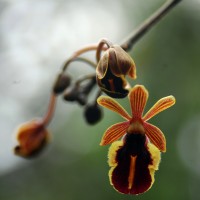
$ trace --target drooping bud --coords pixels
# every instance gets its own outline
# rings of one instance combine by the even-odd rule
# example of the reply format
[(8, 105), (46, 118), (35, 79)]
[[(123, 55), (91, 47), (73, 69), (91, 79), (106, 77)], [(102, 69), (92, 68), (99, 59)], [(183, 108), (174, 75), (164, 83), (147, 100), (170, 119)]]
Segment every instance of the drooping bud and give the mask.
[(87, 103), (87, 95), (83, 93), (79, 93), (77, 96), (77, 99), (76, 99), (79, 104), (83, 106)]
[(135, 79), (136, 77), (136, 69), (134, 61), (132, 59), (121, 47), (117, 45), (113, 45), (105, 51), (97, 66), (96, 70), (96, 74), (97, 82), (99, 86), (105, 93), (114, 98), (124, 98), (128, 94), (130, 87), (128, 83), (125, 78), (127, 74), (130, 78)]
[(54, 94), (59, 94), (61, 93), (70, 85), (71, 81), (71, 77), (68, 75), (61, 73), (60, 73), (57, 78), (54, 84), (53, 89)]
[(71, 102), (76, 101), (81, 105), (85, 105), (87, 101), (87, 99), (86, 95), (80, 93), (79, 91), (80, 89), (78, 85), (74, 84), (65, 91), (63, 98), (65, 101), (69, 101)]
[(33, 120), (21, 125), (18, 129), (17, 132), (17, 139), (19, 143), (19, 145), (15, 147), (14, 151), (16, 155), (18, 155), (22, 157), (29, 158), (34, 156), (41, 152), (41, 150), (45, 147), (47, 142), (48, 142), (49, 137), (49, 133), (45, 127), (44, 126), (41, 120), (36, 119), (34, 120)]
[(77, 99), (78, 91), (78, 87), (75, 85), (73, 85), (68, 88), (67, 89), (64, 94), (63, 98), (65, 99), (63, 100), (70, 101), (76, 101)]
[(93, 87), (94, 87), (96, 82), (96, 78), (95, 77), (90, 80), (89, 81), (88, 83), (83, 85), (81, 84), (75, 84), (70, 87), (65, 91), (64, 96), (63, 95), (64, 100), (69, 101), (76, 101), (81, 105), (85, 105), (87, 103), (88, 95), (91, 91)]
[(96, 78), (95, 77), (90, 80), (89, 81), (87, 84), (79, 86), (79, 93), (77, 97), (77, 102), (78, 100), (79, 104), (84, 105), (87, 103), (88, 95), (91, 91), (95, 85), (96, 81)]
[(86, 106), (84, 112), (84, 116), (86, 120), (88, 123), (89, 124), (93, 125), (100, 121), (102, 117), (102, 113), (103, 115), (101, 107), (96, 103), (94, 104), (90, 104)]
[(80, 89), (79, 88), (80, 93), (83, 93), (87, 95), (89, 94), (95, 85), (96, 81), (96, 77), (94, 76), (91, 80), (90, 79), (88, 83), (84, 85), (79, 87)]

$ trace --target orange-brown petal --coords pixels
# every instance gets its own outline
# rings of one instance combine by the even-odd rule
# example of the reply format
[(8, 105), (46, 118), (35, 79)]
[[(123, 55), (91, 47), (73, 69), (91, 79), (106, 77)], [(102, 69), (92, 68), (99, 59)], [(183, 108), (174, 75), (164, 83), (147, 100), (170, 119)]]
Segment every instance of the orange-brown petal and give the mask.
[(136, 71), (136, 65), (134, 64), (131, 68), (128, 74), (132, 79), (136, 79), (137, 78)]
[(147, 101), (148, 97), (148, 92), (144, 86), (142, 85), (137, 85), (132, 88), (132, 89), (129, 93), (129, 99), (131, 107), (132, 113), (133, 118), (138, 119), (136, 118), (141, 118)]
[(149, 123), (145, 122), (144, 122), (143, 126), (145, 130), (145, 133), (151, 142), (162, 152), (166, 152), (166, 140), (164, 135), (162, 131), (157, 127)]
[(113, 111), (117, 113), (127, 120), (130, 120), (131, 118), (130, 116), (122, 106), (113, 99), (109, 97), (105, 96), (100, 96), (97, 100), (98, 104)]
[(33, 120), (31, 121), (21, 125), (18, 130), (17, 133), (17, 139), (19, 143), (20, 144), (15, 147), (15, 154), (16, 154), (23, 157), (29, 158), (39, 153), (43, 148), (46, 144), (49, 138), (49, 134), (48, 132), (40, 120)]
[(171, 95), (166, 97), (165, 97), (156, 102), (152, 107), (145, 115), (143, 118), (144, 121), (146, 121), (150, 119), (154, 116), (168, 108), (174, 105), (175, 103), (175, 98)]
[(129, 125), (129, 122), (121, 122), (116, 124), (115, 124), (108, 128), (105, 132), (102, 138), (100, 145), (106, 145), (111, 143), (117, 140), (125, 134), (127, 129)]

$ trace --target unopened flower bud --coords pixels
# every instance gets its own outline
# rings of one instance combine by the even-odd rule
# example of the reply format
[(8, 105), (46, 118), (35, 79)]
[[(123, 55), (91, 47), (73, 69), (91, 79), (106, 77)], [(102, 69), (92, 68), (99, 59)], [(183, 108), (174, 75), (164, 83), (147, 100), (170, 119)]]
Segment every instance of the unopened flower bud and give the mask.
[(83, 93), (79, 93), (77, 96), (77, 99), (76, 99), (79, 104), (83, 106), (84, 105), (87, 103), (87, 95)]
[(90, 79), (88, 83), (84, 85), (80, 85), (78, 90), (79, 94), (77, 96), (77, 100), (80, 105), (85, 105), (87, 103), (88, 95), (91, 91), (95, 85), (96, 81), (96, 78), (95, 77), (91, 79), (91, 81)]
[(19, 143), (19, 145), (15, 147), (14, 151), (16, 155), (18, 155), (22, 157), (29, 158), (36, 155), (37, 154), (43, 149), (48, 141), (49, 137), (49, 133), (45, 127), (44, 128), (43, 124), (41, 120), (34, 119), (36, 120), (33, 120), (21, 125), (18, 129), (17, 132), (17, 139)]
[(57, 78), (54, 85), (53, 90), (53, 91), (55, 94), (59, 94), (61, 93), (70, 85), (71, 81), (71, 77), (68, 75), (61, 73), (60, 73)]
[(69, 101), (76, 101), (81, 105), (83, 106), (84, 105), (87, 103), (88, 95), (91, 91), (93, 87), (94, 87), (96, 82), (96, 78), (95, 77), (91, 79), (85, 84), (75, 83), (74, 85), (70, 87), (65, 91), (64, 96), (63, 95), (64, 100)]
[(70, 101), (76, 101), (77, 99), (78, 91), (78, 87), (76, 85), (72, 85), (74, 86), (70, 86), (65, 92), (63, 98), (65, 99), (63, 100)]
[(95, 85), (96, 83), (96, 77), (95, 76), (90, 80), (89, 81), (87, 84), (80, 86), (80, 89), (79, 89), (81, 93), (83, 93), (87, 95), (88, 94), (89, 94)]
[(125, 78), (126, 74), (127, 75), (133, 79), (137, 78), (136, 77), (136, 69), (135, 64), (131, 57), (119, 46), (117, 45), (113, 45), (105, 51), (97, 66), (96, 70), (96, 74), (97, 82), (100, 88), (106, 93), (110, 96), (114, 98), (124, 98), (128, 93), (130, 88), (128, 83)]
[(86, 106), (84, 112), (84, 116), (87, 122), (92, 125), (97, 123), (102, 117), (102, 109), (97, 105), (99, 104), (94, 103), (96, 104), (90, 104)]
[(63, 97), (65, 101), (72, 101), (70, 102), (76, 101), (81, 105), (85, 105), (87, 101), (87, 95), (81, 92), (80, 93), (80, 89), (79, 86), (75, 85), (73, 86), (72, 86), (66, 90)]

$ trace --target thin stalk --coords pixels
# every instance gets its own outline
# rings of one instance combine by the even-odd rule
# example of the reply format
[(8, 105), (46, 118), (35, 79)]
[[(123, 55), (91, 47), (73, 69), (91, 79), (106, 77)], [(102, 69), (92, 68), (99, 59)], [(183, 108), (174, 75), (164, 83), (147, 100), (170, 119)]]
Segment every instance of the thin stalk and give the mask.
[(99, 43), (96, 51), (96, 58), (97, 64), (99, 62), (102, 49), (103, 50), (105, 50), (105, 45), (108, 47), (106, 49), (111, 47), (113, 45), (110, 41), (106, 39), (102, 39)]
[[(96, 74), (92, 73), (94, 74), (89, 74), (82, 77), (77, 80), (76, 83), (77, 86), (81, 84), (81, 82), (82, 82), (88, 79), (92, 79), (96, 77)], [(95, 84), (95, 83), (94, 82), (94, 84)]]
[(125, 51), (129, 51), (138, 40), (143, 37), (146, 32), (148, 31), (158, 22), (174, 7), (180, 2), (182, 1), (180, 0), (168, 0), (156, 11), (137, 28), (122, 42), (121, 46)]
[(65, 62), (63, 68), (62, 67), (63, 74), (64, 72), (70, 63), (76, 58), (80, 55), (84, 53), (89, 51), (96, 50), (98, 46), (98, 44), (92, 44), (88, 46), (86, 46), (73, 53), (73, 55)]
[(54, 114), (55, 109), (56, 105), (56, 100), (57, 98), (55, 94), (53, 93), (52, 93), (50, 98), (48, 108), (46, 113), (44, 117), (43, 116), (43, 121), (42, 121), (44, 126), (47, 126), (50, 122)]
[(101, 89), (98, 88), (98, 89), (95, 99), (95, 104), (97, 105), (98, 104), (97, 101), (98, 97), (101, 96), (102, 92)]
[(86, 58), (82, 57), (77, 57), (72, 60), (74, 61), (80, 61), (84, 62), (88, 64), (94, 68), (96, 69), (97, 64)]

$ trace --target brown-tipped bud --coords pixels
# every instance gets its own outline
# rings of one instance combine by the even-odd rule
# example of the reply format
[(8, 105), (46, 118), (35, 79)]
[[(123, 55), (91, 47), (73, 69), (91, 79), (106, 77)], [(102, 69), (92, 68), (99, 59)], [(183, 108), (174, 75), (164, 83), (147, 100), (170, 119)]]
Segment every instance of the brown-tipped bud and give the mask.
[(49, 139), (49, 133), (43, 125), (43, 124), (40, 120), (34, 119), (36, 120), (33, 120), (21, 125), (18, 129), (17, 132), (17, 139), (19, 143), (19, 145), (15, 147), (14, 151), (16, 155), (18, 155), (25, 158), (30, 158), (36, 155), (41, 152), (41, 151), (46, 145)]
[(102, 110), (98, 104), (94, 103), (96, 104), (91, 104), (86, 106), (84, 112), (84, 116), (88, 124), (93, 125), (100, 121), (102, 117)]
[(62, 73), (60, 74), (59, 74), (57, 78), (53, 87), (53, 91), (55, 94), (59, 94), (61, 93), (70, 85), (71, 81), (71, 77), (68, 75)]
[(123, 98), (128, 95), (129, 89), (129, 85), (125, 78), (126, 75), (134, 79), (136, 78), (136, 69), (135, 64), (131, 57), (119, 46), (118, 45), (114, 45), (107, 49), (102, 57), (99, 62), (96, 69), (96, 74), (97, 82), (100, 88), (106, 93), (110, 96), (114, 98)]

